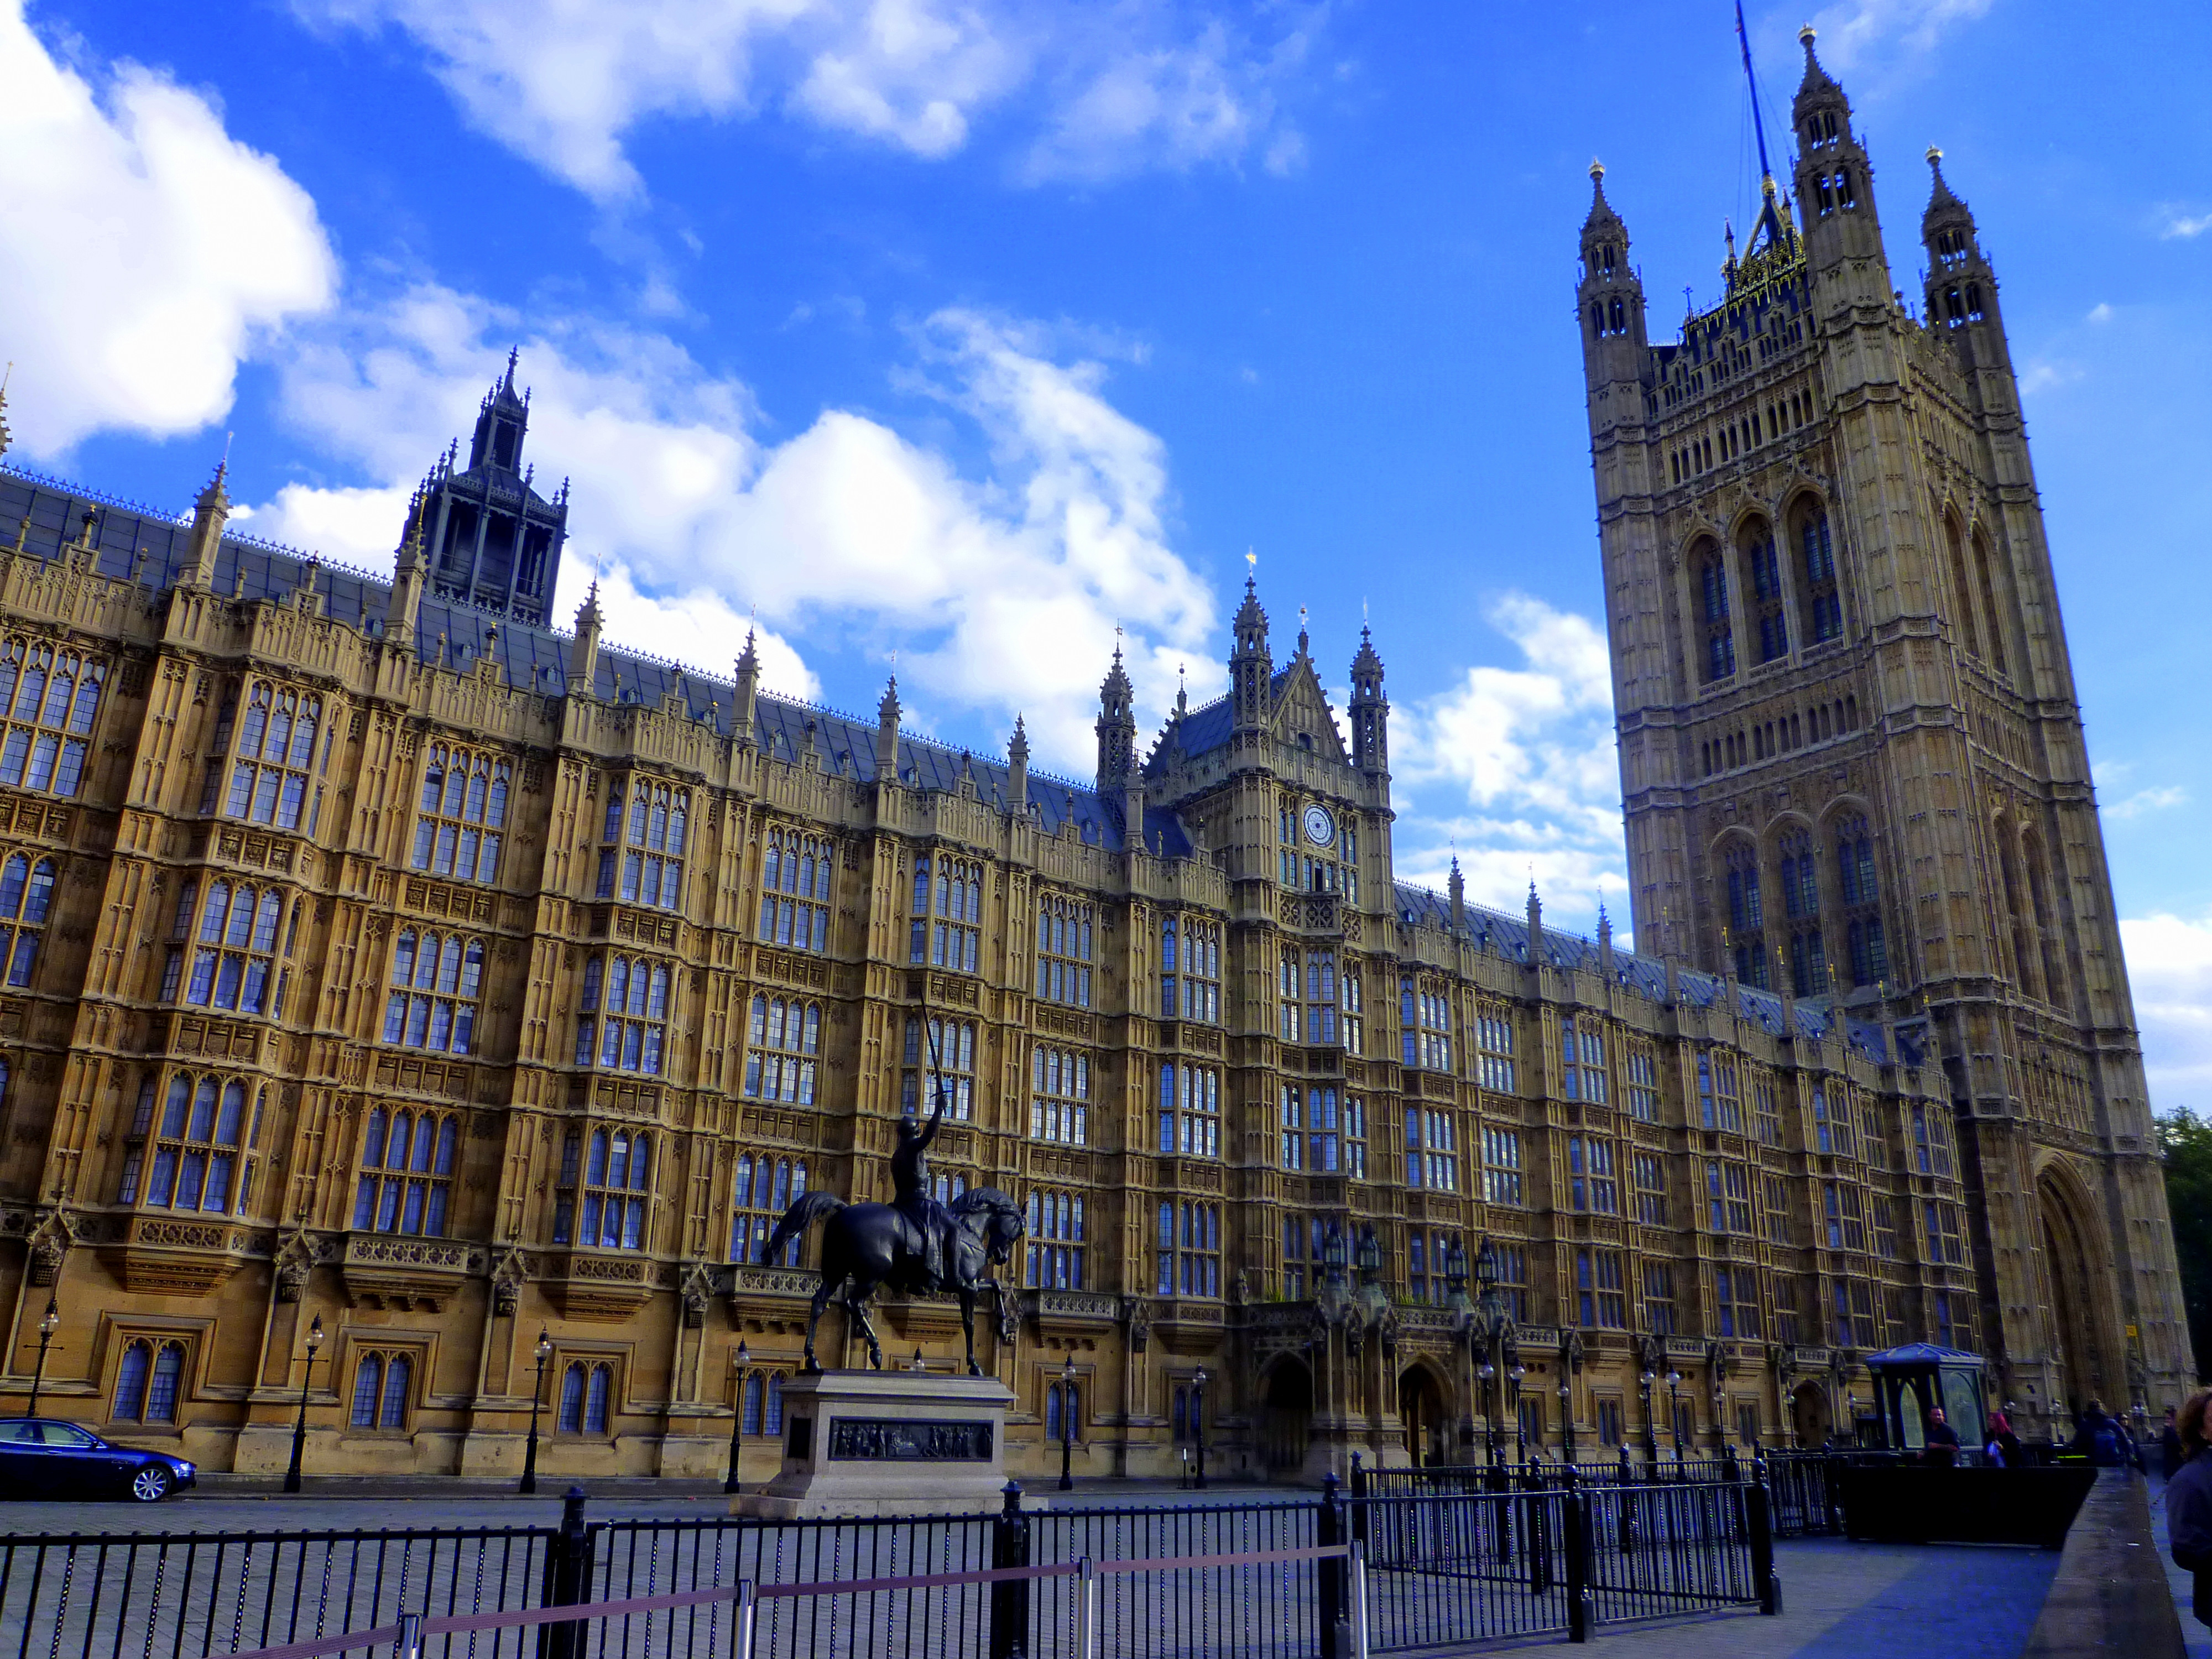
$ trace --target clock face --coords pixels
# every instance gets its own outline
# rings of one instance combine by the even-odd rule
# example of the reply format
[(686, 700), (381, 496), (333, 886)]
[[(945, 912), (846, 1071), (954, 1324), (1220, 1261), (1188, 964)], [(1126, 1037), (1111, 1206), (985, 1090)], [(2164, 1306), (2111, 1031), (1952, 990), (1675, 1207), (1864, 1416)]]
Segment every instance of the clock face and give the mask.
[(1304, 828), (1309, 841), (1318, 847), (1334, 843), (1335, 832), (1334, 822), (1329, 811), (1323, 805), (1314, 804), (1306, 808), (1304, 816)]

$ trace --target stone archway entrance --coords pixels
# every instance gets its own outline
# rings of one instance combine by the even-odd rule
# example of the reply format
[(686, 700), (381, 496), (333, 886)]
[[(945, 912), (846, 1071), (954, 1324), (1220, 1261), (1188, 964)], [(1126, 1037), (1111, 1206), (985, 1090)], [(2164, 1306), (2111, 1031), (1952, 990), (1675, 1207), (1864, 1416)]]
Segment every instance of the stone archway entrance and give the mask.
[(1402, 1372), (1398, 1381), (1399, 1410), (1408, 1459), (1415, 1468), (1440, 1464), (1448, 1461), (1444, 1449), (1444, 1407), (1442, 1393), (1431, 1373), (1424, 1367), (1413, 1366)]
[(1800, 1382), (1790, 1396), (1790, 1418), (1795, 1443), (1799, 1449), (1820, 1449), (1832, 1436), (1832, 1410), (1826, 1388), (1818, 1382)]
[(1262, 1462), (1269, 1475), (1295, 1477), (1303, 1471), (1310, 1445), (1314, 1394), (1312, 1375), (1300, 1360), (1287, 1358), (1279, 1360), (1267, 1373), (1263, 1383), (1261, 1432)]
[[(2094, 1397), (2111, 1406), (2094, 1313), (2100, 1276), (2095, 1273), (2090, 1232), (2063, 1184), (2046, 1174), (2036, 1185), (2047, 1281), (2051, 1348), (2058, 1364), (2064, 1398), (2052, 1406), (2063, 1406), (2069, 1417), (2078, 1413)], [(2064, 1433), (2063, 1423), (2053, 1426)]]

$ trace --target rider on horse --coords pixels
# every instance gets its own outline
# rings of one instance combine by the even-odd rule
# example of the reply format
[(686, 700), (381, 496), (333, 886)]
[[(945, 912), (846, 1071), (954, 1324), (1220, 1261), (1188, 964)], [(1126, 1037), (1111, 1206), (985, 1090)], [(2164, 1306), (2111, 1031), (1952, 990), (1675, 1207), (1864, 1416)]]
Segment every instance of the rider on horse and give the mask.
[(936, 1106), (927, 1127), (918, 1127), (911, 1117), (902, 1117), (896, 1127), (897, 1145), (890, 1158), (894, 1207), (913, 1225), (920, 1242), (919, 1252), (931, 1290), (942, 1288), (945, 1280), (945, 1239), (955, 1223), (951, 1212), (933, 1195), (926, 1152), (940, 1127), (945, 1102), (940, 1087)]

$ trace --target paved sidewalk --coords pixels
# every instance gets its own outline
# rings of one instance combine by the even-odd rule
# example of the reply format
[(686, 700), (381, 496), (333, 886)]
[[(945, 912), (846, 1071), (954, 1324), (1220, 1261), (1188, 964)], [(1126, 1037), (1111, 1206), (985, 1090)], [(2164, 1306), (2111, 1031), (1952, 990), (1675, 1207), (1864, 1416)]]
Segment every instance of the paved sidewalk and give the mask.
[(1900, 1659), (1900, 1656), (1940, 1655), (1944, 1659), (2017, 1659), (2038, 1617), (2061, 1559), (2057, 1553), (2014, 1547), (1869, 1545), (1820, 1539), (1784, 1541), (1776, 1547), (1784, 1611), (1775, 1618), (1734, 1615), (1601, 1629), (1585, 1652), (1648, 1659)]
[(2193, 1583), (2191, 1576), (2172, 1562), (2166, 1521), (2163, 1480), (2154, 1476), (2149, 1480), (2149, 1498), (2153, 1533), (2168, 1583), (2172, 1589), (2189, 1659), (2212, 1659), (2212, 1628), (2197, 1621), (2192, 1612)]

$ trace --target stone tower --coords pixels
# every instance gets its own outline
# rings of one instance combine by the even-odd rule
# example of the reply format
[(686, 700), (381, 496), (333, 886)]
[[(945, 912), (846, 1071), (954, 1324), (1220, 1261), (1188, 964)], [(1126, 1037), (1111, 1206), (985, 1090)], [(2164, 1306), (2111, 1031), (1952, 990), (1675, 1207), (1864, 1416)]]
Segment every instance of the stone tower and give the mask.
[[(1973, 1236), (1957, 1246), (1913, 1220), (1920, 1260), (1960, 1266), (1929, 1325), (1997, 1365), (1996, 1386), (2043, 1425), (2094, 1395), (2111, 1404), (2194, 1376), (2135, 1024), (2072, 677), (1997, 293), (1970, 212), (1936, 172), (1923, 226), (1928, 270), (1921, 316), (1894, 286), (1877, 218), (1875, 176), (1842, 89), (1819, 64), (1806, 30), (1804, 76), (1793, 103), (1795, 203), (1766, 175), (1759, 217), (1740, 257), (1730, 235), (1717, 303), (1686, 316), (1676, 340), (1651, 345), (1626, 227), (1599, 185), (1582, 234), (1578, 295), (1638, 943), (1790, 997), (1846, 1007), (1940, 1059), (1956, 1115)], [(1823, 1260), (1819, 1278), (1850, 1279), (1851, 1263)]]

